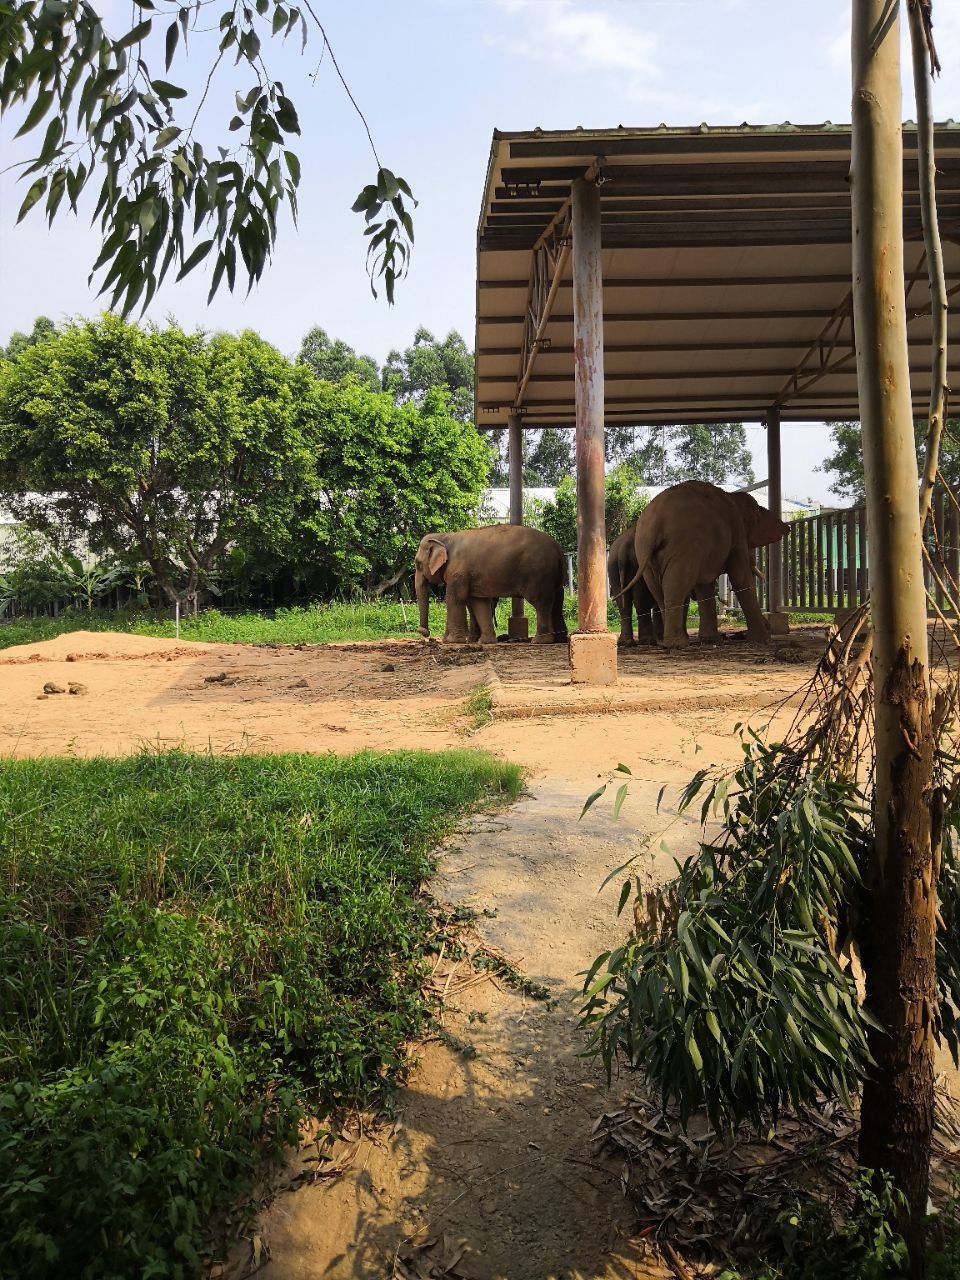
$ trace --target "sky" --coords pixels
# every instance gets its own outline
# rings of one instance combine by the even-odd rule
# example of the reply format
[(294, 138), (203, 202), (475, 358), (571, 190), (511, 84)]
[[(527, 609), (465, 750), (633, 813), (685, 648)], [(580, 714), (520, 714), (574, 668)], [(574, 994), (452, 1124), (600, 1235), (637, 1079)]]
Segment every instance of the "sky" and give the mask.
[[(203, 278), (164, 284), (147, 316), (160, 322), (170, 315), (189, 328), (255, 329), (289, 355), (295, 354), (305, 333), (315, 324), (382, 362), (391, 349), (406, 347), (421, 324), (440, 336), (455, 328), (473, 343), (475, 320), (476, 229), (493, 129), (629, 126), (849, 121), (849, 3), (736, 0), (407, 0), (324, 3), (315, 5), (349, 88), (367, 118), (381, 162), (406, 178), (419, 202), (415, 217), (416, 244), (409, 276), (398, 285), (396, 305), (372, 297), (365, 271), (362, 221), (349, 206), (377, 170), (366, 135), (315, 29), (301, 54), (299, 38), (263, 47), (267, 66), (297, 105), (303, 130), (298, 148), (303, 170), (298, 228), (285, 216), (273, 262), (251, 295), (221, 293), (208, 308)], [(57, 318), (94, 315), (104, 305), (86, 279), (100, 247), (96, 230), (64, 209), (49, 231), (39, 209), (14, 226), (24, 191), (8, 168), (27, 154), (12, 121), (0, 127), (0, 342), (42, 313)], [(829, 477), (814, 469), (830, 447), (824, 427), (785, 425), (783, 429), (784, 492), (829, 501)], [(945, 73), (933, 88), (936, 118), (960, 118), (960, 4), (940, 0), (934, 5), (935, 33)], [(251, 77), (226, 64), (220, 68), (198, 130), (208, 150), (226, 138), (234, 88), (245, 92)], [(175, 63), (170, 78), (189, 87), (206, 78), (212, 37), (192, 36), (186, 64)], [(759, 479), (766, 474), (763, 427), (746, 428)], [(130, 8), (119, 0), (102, 0), (109, 29), (121, 30)], [(914, 115), (908, 84), (903, 116)]]

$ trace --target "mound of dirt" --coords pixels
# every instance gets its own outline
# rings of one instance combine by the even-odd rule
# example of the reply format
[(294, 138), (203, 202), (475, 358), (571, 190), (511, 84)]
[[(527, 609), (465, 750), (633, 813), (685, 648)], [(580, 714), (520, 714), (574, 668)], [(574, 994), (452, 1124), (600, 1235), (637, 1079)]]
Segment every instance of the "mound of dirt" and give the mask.
[(0, 652), (0, 665), (20, 665), (27, 662), (54, 662), (88, 660), (171, 659), (182, 656), (191, 656), (221, 647), (202, 642), (167, 639), (126, 633), (81, 631), (63, 634), (50, 640), (10, 647)]

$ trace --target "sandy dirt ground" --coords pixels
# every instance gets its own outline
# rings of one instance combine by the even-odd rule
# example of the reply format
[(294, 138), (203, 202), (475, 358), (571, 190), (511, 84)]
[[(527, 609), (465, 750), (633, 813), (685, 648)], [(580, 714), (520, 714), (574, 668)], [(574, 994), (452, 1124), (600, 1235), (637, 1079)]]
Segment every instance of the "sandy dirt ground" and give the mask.
[[(240, 1275), (257, 1265), (268, 1280), (360, 1280), (367, 1277), (472, 1277), (476, 1280), (594, 1280), (671, 1274), (635, 1239), (621, 1193), (619, 1161), (604, 1158), (591, 1139), (593, 1123), (631, 1083), (607, 1083), (596, 1061), (582, 1056), (584, 1040), (576, 1025), (581, 973), (624, 934), (615, 917), (616, 888), (597, 893), (606, 874), (635, 852), (651, 884), (669, 872), (672, 858), (659, 847), (662, 835), (677, 856), (691, 849), (697, 830), (673, 811), (669, 797), (699, 766), (738, 759), (737, 721), (784, 724), (796, 713), (797, 696), (823, 647), (823, 628), (809, 628), (768, 651), (737, 643), (673, 654), (638, 649), (621, 654), (619, 685), (601, 696), (569, 687), (564, 647), (447, 648), (418, 641), (332, 646), (215, 646), (83, 632), (0, 653), (0, 755), (125, 753), (145, 745), (228, 751), (353, 751), (359, 749), (480, 747), (527, 766), (529, 791), (508, 811), (476, 817), (443, 849), (436, 895), (477, 909), (479, 935), (549, 990), (550, 1000), (537, 1002), (444, 957), (434, 980), (447, 993), (446, 1038), (415, 1047), (418, 1063), (389, 1120), (351, 1130), (333, 1153), (342, 1175), (314, 1180), (277, 1198), (230, 1269)], [(579, 822), (583, 801), (622, 761), (633, 771), (629, 796), (618, 820), (611, 815), (612, 790)], [(493, 693), (494, 720), (477, 729), (463, 703), (480, 682)], [(67, 689), (72, 681), (87, 692), (42, 694), (47, 682)], [(655, 802), (662, 783), (672, 784), (663, 810)]]

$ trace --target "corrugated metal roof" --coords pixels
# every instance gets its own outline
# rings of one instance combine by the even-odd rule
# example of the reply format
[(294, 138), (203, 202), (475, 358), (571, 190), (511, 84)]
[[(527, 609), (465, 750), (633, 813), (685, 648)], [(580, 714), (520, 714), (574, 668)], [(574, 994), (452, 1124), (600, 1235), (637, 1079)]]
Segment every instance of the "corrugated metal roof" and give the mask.
[[(569, 264), (561, 271), (548, 320), (538, 325), (568, 230), (565, 222), (571, 183), (594, 164), (600, 173), (603, 229), (606, 409), (608, 421), (651, 422), (758, 420), (776, 403), (785, 421), (858, 417), (849, 299), (850, 285), (849, 124), (779, 124), (494, 132), (478, 232), (477, 357), (478, 426), (499, 427), (516, 408), (527, 426), (568, 425), (573, 421), (572, 303)], [(914, 395), (918, 413), (925, 412), (928, 389), (928, 293), (922, 263), (914, 126), (904, 125), (906, 262)], [(960, 293), (960, 125), (951, 120), (937, 126), (938, 191), (949, 288)], [(953, 381), (960, 384), (960, 318), (950, 317)]]

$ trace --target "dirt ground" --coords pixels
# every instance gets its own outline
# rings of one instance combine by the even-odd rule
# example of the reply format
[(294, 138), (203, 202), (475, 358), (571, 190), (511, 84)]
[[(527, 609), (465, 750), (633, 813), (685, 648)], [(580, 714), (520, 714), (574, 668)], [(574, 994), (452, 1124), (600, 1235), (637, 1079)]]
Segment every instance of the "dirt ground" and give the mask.
[[(630, 1088), (631, 1081), (607, 1083), (596, 1060), (584, 1058), (576, 1011), (582, 973), (597, 954), (620, 940), (615, 888), (597, 893), (606, 874), (654, 839), (639, 863), (652, 884), (697, 838), (691, 821), (655, 804), (662, 783), (680, 784), (702, 765), (738, 759), (737, 722), (786, 724), (823, 645), (824, 628), (808, 628), (767, 651), (732, 641), (717, 649), (624, 652), (617, 689), (600, 693), (569, 686), (565, 647), (504, 646), (484, 651), (415, 641), (328, 646), (214, 646), (84, 632), (0, 653), (0, 755), (125, 753), (147, 744), (227, 751), (353, 751), (359, 749), (481, 747), (528, 767), (528, 793), (508, 811), (475, 818), (444, 848), (436, 895), (477, 909), (479, 934), (549, 990), (549, 1000), (537, 1001), (442, 957), (433, 980), (447, 998), (445, 1038), (417, 1047), (418, 1062), (389, 1122), (350, 1131), (333, 1154), (341, 1176), (318, 1178), (278, 1197), (230, 1268), (237, 1275), (258, 1267), (267, 1280), (357, 1280), (368, 1277), (472, 1277), (476, 1280), (578, 1280), (671, 1275), (643, 1242), (634, 1240), (621, 1192), (621, 1162), (603, 1157), (592, 1140), (593, 1122)], [(609, 794), (579, 821), (583, 801), (622, 761), (631, 769), (630, 795), (618, 820), (613, 820)], [(491, 691), (493, 720), (478, 729), (463, 703), (481, 682)], [(65, 689), (78, 681), (87, 692), (42, 694), (48, 681)]]

